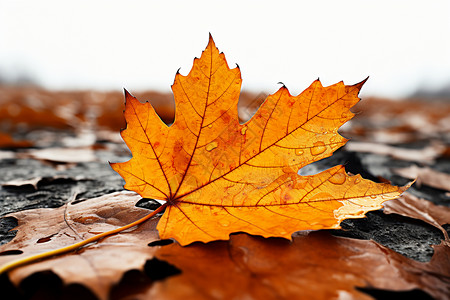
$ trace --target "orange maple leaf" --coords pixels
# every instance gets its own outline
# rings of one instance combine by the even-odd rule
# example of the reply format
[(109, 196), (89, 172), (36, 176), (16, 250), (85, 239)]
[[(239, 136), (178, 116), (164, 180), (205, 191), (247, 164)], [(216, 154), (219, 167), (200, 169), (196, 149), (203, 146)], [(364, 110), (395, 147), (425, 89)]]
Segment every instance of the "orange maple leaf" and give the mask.
[(346, 86), (341, 82), (324, 88), (318, 80), (298, 96), (292, 96), (284, 85), (274, 95), (269, 95), (254, 116), (244, 124), (239, 123), (237, 107), (242, 79), (239, 68), (229, 69), (223, 53), (219, 53), (211, 36), (209, 42), (200, 59), (196, 58), (187, 77), (177, 73), (172, 87), (176, 104), (175, 122), (168, 127), (158, 116), (150, 103), (143, 104), (127, 92), (125, 115), (128, 127), (121, 133), (133, 156), (128, 162), (110, 164), (126, 181), (125, 188), (139, 193), (142, 197), (165, 200), (166, 210), (157, 227), (161, 238), (175, 238), (182, 246), (197, 241), (227, 240), (230, 233), (241, 231), (266, 237), (282, 237), (290, 239), (294, 231), (312, 229), (338, 228), (341, 221), (347, 218), (362, 218), (367, 211), (379, 209), (384, 201), (398, 197), (406, 188), (377, 183), (347, 174), (342, 166), (337, 166), (315, 175), (299, 176), (297, 171), (304, 166), (332, 155), (333, 151), (344, 145), (348, 141), (337, 132), (338, 128), (353, 116), (349, 109), (359, 101), (358, 94), (365, 81), (352, 86)]

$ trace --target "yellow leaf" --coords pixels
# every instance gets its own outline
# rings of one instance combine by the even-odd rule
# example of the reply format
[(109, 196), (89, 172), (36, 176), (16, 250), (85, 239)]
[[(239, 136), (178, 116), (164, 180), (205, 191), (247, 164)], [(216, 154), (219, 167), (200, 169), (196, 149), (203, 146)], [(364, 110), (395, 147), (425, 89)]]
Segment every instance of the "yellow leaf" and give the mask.
[(169, 127), (159, 118), (150, 103), (142, 104), (127, 92), (125, 115), (127, 127), (121, 135), (133, 154), (132, 160), (121, 163), (113, 163), (112, 167), (126, 180), (125, 188), (139, 193), (143, 197), (165, 200), (166, 210), (157, 227), (161, 238), (175, 238), (182, 246), (197, 241), (227, 240), (230, 233), (241, 231), (266, 237), (282, 237), (290, 239), (292, 233), (299, 230), (333, 228), (338, 228), (341, 221), (347, 218), (361, 218), (368, 211), (381, 208), (381, 203), (387, 200), (397, 198), (406, 188), (377, 183), (347, 174), (342, 166), (337, 166), (315, 175), (299, 176), (297, 171), (304, 166), (332, 155), (333, 151), (344, 145), (348, 141), (337, 133), (338, 128), (353, 116), (349, 109), (359, 101), (358, 94), (365, 81), (352, 86), (346, 86), (341, 82), (324, 88), (318, 80), (298, 96), (292, 96), (284, 85), (274, 95), (269, 95), (254, 116), (244, 124), (239, 124), (237, 107), (242, 79), (239, 68), (229, 69), (224, 54), (219, 53), (211, 36), (209, 42), (200, 59), (196, 59), (187, 77), (177, 73), (172, 87), (176, 104), (175, 122)]

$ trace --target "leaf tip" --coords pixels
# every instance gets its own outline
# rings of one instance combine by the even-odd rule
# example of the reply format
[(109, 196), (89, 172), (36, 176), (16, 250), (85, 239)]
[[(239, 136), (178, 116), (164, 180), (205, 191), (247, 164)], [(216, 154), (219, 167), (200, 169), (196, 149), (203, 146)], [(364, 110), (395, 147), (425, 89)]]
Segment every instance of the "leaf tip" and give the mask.
[(125, 100), (127, 101), (128, 99), (135, 98), (125, 87), (124, 90)]
[(207, 47), (211, 46), (212, 48), (216, 47), (215, 44), (214, 40), (210, 32), (209, 33), (209, 39)]
[(405, 185), (401, 187), (399, 187), (400, 190), (402, 194), (407, 190), (416, 182), (417, 178), (409, 182)]
[(354, 85), (354, 86), (358, 88), (359, 91), (366, 82), (369, 78), (369, 77), (368, 75), (365, 79), (358, 83)]

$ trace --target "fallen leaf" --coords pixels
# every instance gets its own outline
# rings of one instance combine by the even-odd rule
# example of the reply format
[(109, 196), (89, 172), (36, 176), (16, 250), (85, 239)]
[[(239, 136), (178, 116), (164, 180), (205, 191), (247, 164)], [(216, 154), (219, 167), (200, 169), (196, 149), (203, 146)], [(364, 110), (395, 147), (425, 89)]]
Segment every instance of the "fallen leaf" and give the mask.
[(371, 240), (358, 240), (333, 236), (324, 231), (294, 236), (292, 242), (280, 239), (265, 239), (244, 234), (232, 235), (229, 241), (214, 242), (206, 244), (196, 243), (186, 247), (175, 244), (162, 247), (155, 253), (156, 257), (173, 265), (181, 270), (181, 274), (157, 282), (149, 288), (145, 295), (132, 299), (155, 299), (159, 300), (180, 299), (373, 299), (355, 288), (362, 287), (394, 291), (406, 291), (414, 289), (420, 289), (437, 299), (448, 299), (450, 287), (450, 247), (443, 245), (435, 246), (435, 254), (429, 263), (421, 263), (405, 257)]
[[(437, 245), (431, 245), (434, 249), (434, 253), (432, 259), (431, 257), (430, 265), (433, 265), (433, 268), (438, 271), (437, 272), (438, 274), (442, 274), (447, 277), (447, 285), (449, 284), (448, 281), (449, 282), (448, 278), (450, 278), (450, 245), (442, 240), (441, 244)], [(449, 288), (447, 288), (447, 297), (449, 293)]]
[(18, 188), (26, 186), (31, 186), (34, 190), (38, 190), (38, 185), (42, 184), (51, 183), (51, 182), (64, 180), (65, 181), (74, 181), (85, 180), (87, 179), (83, 176), (70, 177), (65, 175), (57, 175), (55, 176), (51, 176), (37, 177), (29, 179), (21, 180), (20, 179), (12, 180), (5, 182), (1, 184), (4, 188)]
[(341, 131), (352, 136), (352, 140), (355, 138), (362, 139), (366, 141), (391, 144), (402, 143), (408, 143), (416, 141), (422, 141), (426, 142), (435, 139), (445, 139), (445, 137), (450, 130), (450, 101), (430, 101), (430, 99), (424, 99), (410, 98), (398, 101), (394, 100), (375, 98), (370, 97), (356, 105), (355, 110), (361, 112), (353, 119), (349, 130)]
[(384, 201), (398, 197), (405, 189), (362, 179), (359, 175), (349, 176), (341, 165), (312, 176), (301, 176), (296, 173), (304, 166), (332, 155), (333, 151), (344, 145), (347, 140), (337, 133), (338, 128), (353, 116), (349, 109), (360, 100), (357, 96), (365, 81), (352, 86), (346, 86), (342, 82), (324, 88), (318, 80), (298, 96), (292, 96), (284, 85), (274, 95), (269, 95), (251, 120), (243, 124), (239, 123), (237, 108), (241, 84), (240, 68), (229, 69), (223, 53), (219, 53), (211, 37), (200, 59), (195, 59), (192, 69), (187, 76), (177, 74), (172, 87), (176, 104), (175, 121), (170, 127), (160, 120), (150, 103), (142, 103), (126, 92), (125, 118), (128, 128), (121, 133), (134, 158), (126, 162), (111, 165), (126, 181), (125, 188), (139, 193), (142, 197), (165, 200), (167, 208), (157, 227), (161, 238), (175, 238), (182, 246), (197, 241), (227, 240), (230, 233), (242, 231), (252, 234), (267, 237), (277, 236), (289, 239), (294, 231), (310, 229), (339, 228), (340, 222), (347, 218), (362, 218), (367, 211), (379, 209)]
[[(124, 191), (86, 200), (76, 204), (68, 204), (62, 207), (54, 209), (47, 208), (28, 210), (10, 214), (4, 217), (13, 217), (18, 220), (17, 235), (10, 243), (0, 246), (0, 265), (13, 260), (54, 249), (73, 244), (78, 241), (86, 239), (98, 233), (108, 231), (130, 223), (148, 214), (148, 210), (133, 206), (141, 197), (132, 192)], [(146, 260), (151, 258), (154, 249), (147, 244), (158, 239), (155, 220), (150, 220), (134, 229), (105, 238), (98, 242), (84, 247), (74, 252), (51, 258), (15, 269), (8, 273), (10, 279), (17, 287), (23, 279), (37, 272), (50, 271), (60, 277), (65, 285), (77, 283), (85, 286), (91, 290), (101, 299), (108, 299), (109, 293), (112, 286), (120, 281), (124, 272), (133, 269), (142, 270)]]
[(383, 212), (386, 214), (398, 214), (404, 216), (421, 220), (441, 230), (447, 243), (450, 247), (450, 241), (448, 233), (441, 225), (450, 224), (450, 208), (445, 206), (437, 205), (427, 200), (419, 198), (409, 193), (405, 193), (400, 197), (393, 201), (385, 202)]
[(76, 163), (89, 162), (97, 160), (97, 158), (94, 152), (90, 147), (84, 148), (59, 148), (55, 147), (53, 148), (35, 149), (27, 151), (28, 152), (21, 153), (21, 157), (25, 158), (28, 157), (35, 159), (52, 162), (61, 163)]
[(419, 167), (415, 165), (405, 168), (398, 168), (391, 170), (396, 174), (409, 179), (416, 179), (416, 184), (420, 186), (422, 184), (439, 189), (450, 191), (450, 174), (445, 173), (437, 171), (427, 167)]
[(345, 148), (347, 151), (362, 152), (384, 155), (390, 156), (396, 159), (403, 160), (419, 162), (424, 163), (431, 163), (443, 153), (446, 147), (437, 143), (433, 144), (421, 149), (413, 149), (397, 147), (382, 144), (367, 142), (350, 142), (346, 144)]

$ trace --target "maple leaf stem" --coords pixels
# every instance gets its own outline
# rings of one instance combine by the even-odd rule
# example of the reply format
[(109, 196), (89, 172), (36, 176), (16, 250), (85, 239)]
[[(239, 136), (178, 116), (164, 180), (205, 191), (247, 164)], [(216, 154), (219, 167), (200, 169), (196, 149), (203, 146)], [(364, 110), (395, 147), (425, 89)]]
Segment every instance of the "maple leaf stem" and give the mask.
[(99, 234), (74, 244), (53, 250), (33, 255), (23, 258), (15, 260), (1, 266), (0, 267), (0, 275), (11, 270), (23, 265), (28, 264), (50, 257), (59, 255), (76, 250), (88, 244), (94, 243), (103, 238), (109, 236), (116, 234), (133, 227), (141, 224), (154, 216), (158, 213), (165, 209), (168, 203), (166, 202), (155, 210), (142, 218), (124, 226), (105, 232)]

